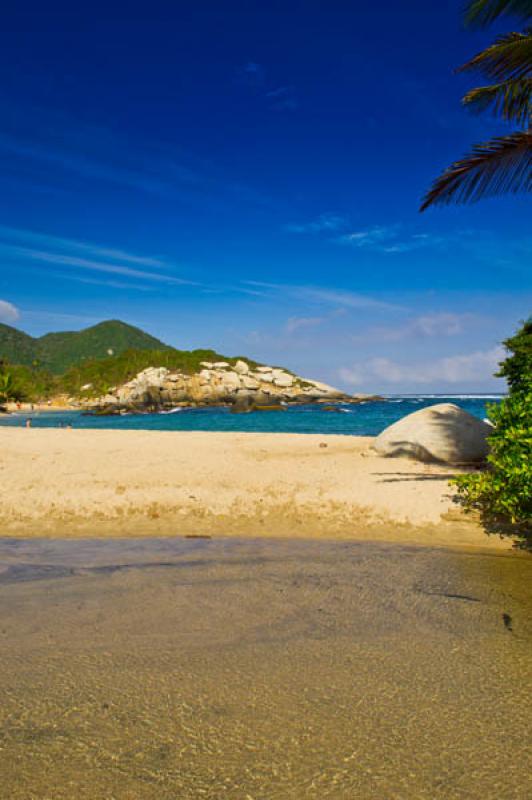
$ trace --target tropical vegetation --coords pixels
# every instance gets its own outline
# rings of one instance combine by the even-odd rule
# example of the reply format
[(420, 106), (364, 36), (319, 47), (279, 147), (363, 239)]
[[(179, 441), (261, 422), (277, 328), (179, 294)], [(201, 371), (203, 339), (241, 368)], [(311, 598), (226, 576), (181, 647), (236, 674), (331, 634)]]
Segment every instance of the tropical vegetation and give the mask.
[[(0, 404), (22, 400), (36, 402), (60, 395), (89, 398), (104, 395), (113, 387), (123, 384), (148, 367), (164, 367), (186, 374), (200, 372), (202, 362), (227, 362), (234, 365), (241, 356), (227, 357), (211, 349), (182, 350), (171, 347), (139, 329), (119, 321), (107, 321), (75, 333), (50, 333), (36, 340), (21, 331), (6, 325), (0, 325)], [(246, 362), (251, 366), (259, 365), (246, 357)]]
[(478, 511), (487, 529), (501, 533), (519, 534), (531, 545), (532, 533), (532, 317), (522, 327), (516, 335), (503, 343), (510, 354), (502, 363), (498, 376), (505, 377), (509, 387), (509, 395), (499, 404), (489, 405), (489, 417), (494, 425), (493, 434), (489, 437), (490, 451), (487, 471), (459, 476), (453, 482), (458, 492), (458, 499), (466, 509)]
[(55, 332), (46, 334), (39, 338), (34, 338), (25, 333), (5, 324), (0, 324), (0, 357), (15, 363), (34, 368), (41, 368), (57, 375), (64, 373), (69, 367), (85, 360), (96, 358), (105, 358), (111, 355), (119, 355), (129, 349), (144, 350), (166, 350), (168, 346), (156, 338), (138, 328), (117, 320), (109, 320), (76, 332)]
[[(479, 71), (490, 83), (469, 91), (463, 98), (462, 103), (473, 112), (490, 111), (504, 121), (518, 127), (508, 133), (473, 146), (470, 153), (450, 165), (433, 183), (422, 202), (421, 212), (433, 205), (474, 202), (484, 197), (505, 193), (513, 193), (532, 190), (532, 27), (527, 27), (521, 32), (512, 32), (499, 36), (494, 42), (463, 65), (458, 71)], [(473, 26), (487, 26), (502, 16), (515, 15), (528, 24), (532, 19), (532, 0), (471, 0), (466, 11), (466, 24)]]

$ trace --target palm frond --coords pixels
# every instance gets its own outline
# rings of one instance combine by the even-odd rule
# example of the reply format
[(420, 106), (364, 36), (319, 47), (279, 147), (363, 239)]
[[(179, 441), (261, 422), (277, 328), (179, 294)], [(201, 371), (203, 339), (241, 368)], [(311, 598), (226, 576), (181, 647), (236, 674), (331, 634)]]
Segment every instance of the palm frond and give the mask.
[(465, 15), (466, 24), (476, 26), (485, 26), (490, 24), (501, 15), (513, 15), (518, 16), (525, 20), (532, 19), (532, 0), (470, 0), (466, 8)]
[(473, 151), (461, 160), (455, 162), (438, 177), (423, 200), (420, 211), (424, 211), (430, 206), (438, 204), (463, 203), (474, 202), (484, 197), (505, 193), (516, 193), (522, 191), (532, 191), (532, 132), (523, 131), (492, 139), (487, 142), (473, 146)]
[(524, 33), (512, 32), (498, 37), (494, 43), (476, 55), (462, 66), (458, 68), (457, 73), (471, 70), (478, 70), (491, 79), (499, 81), (529, 77), (532, 73), (532, 29), (527, 29)]
[(475, 112), (483, 112), (491, 108), (493, 113), (500, 116), (508, 121), (513, 121), (522, 126), (526, 127), (530, 119), (532, 108), (532, 79), (526, 79), (505, 81), (497, 84), (475, 88), (469, 91), (462, 99), (462, 103)]

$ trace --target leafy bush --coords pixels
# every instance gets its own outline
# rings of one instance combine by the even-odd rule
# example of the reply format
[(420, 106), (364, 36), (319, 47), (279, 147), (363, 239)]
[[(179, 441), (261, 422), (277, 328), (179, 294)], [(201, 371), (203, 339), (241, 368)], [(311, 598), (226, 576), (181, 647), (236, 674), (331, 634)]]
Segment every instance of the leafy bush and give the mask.
[(4, 368), (0, 373), (0, 404), (3, 404), (14, 401), (21, 401), (25, 399), (25, 394), (21, 386), (15, 380), (12, 373)]
[(490, 450), (487, 469), (482, 472), (459, 476), (452, 481), (458, 492), (458, 500), (466, 510), (477, 510), (488, 531), (521, 535), (530, 542), (532, 531), (532, 320), (528, 320), (516, 335), (503, 343), (512, 354), (502, 364), (498, 374), (507, 378), (509, 386), (509, 395), (499, 404), (489, 404), (488, 414), (495, 427), (489, 438)]

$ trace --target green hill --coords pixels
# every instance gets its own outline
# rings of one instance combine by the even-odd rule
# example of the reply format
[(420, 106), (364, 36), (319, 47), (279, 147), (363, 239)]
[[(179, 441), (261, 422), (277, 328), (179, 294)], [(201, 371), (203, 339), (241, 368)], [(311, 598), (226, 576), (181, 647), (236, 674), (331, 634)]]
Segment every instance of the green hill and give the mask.
[[(39, 338), (34, 338), (10, 326), (0, 324), (0, 375), (8, 372), (15, 391), (13, 397), (37, 400), (60, 394), (96, 396), (106, 393), (110, 386), (123, 384), (145, 368), (162, 366), (188, 374), (200, 371), (202, 361), (226, 361), (232, 364), (242, 357), (252, 366), (257, 366), (256, 362), (241, 356), (227, 357), (208, 348), (189, 351), (175, 349), (137, 328), (115, 320), (103, 322), (78, 332), (49, 333)], [(82, 390), (84, 385), (89, 385), (90, 389)]]
[(5, 360), (12, 363), (31, 365), (35, 357), (35, 339), (25, 333), (5, 324), (0, 323), (0, 360)]
[(0, 324), (0, 359), (5, 359), (11, 363), (28, 366), (36, 365), (55, 374), (62, 374), (71, 367), (92, 359), (103, 359), (121, 354), (128, 350), (151, 350), (164, 351), (170, 348), (159, 340), (137, 328), (117, 320), (109, 320), (77, 332), (50, 333), (38, 338), (33, 338), (22, 332), (9, 326)]

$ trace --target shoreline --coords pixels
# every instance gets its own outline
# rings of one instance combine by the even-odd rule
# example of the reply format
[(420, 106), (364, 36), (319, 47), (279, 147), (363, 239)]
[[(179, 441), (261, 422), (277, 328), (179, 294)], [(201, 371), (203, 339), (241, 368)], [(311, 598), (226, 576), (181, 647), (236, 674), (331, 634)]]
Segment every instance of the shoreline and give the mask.
[(378, 541), (435, 546), (511, 550), (512, 540), (486, 535), (480, 525), (463, 514), (452, 501), (448, 478), (464, 470), (441, 465), (420, 463), (404, 458), (386, 459), (371, 452), (372, 438), (347, 435), (137, 430), (16, 428), (0, 427), (0, 532), (4, 537), (119, 538), (194, 536)]

